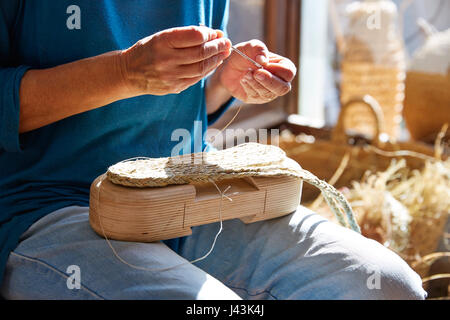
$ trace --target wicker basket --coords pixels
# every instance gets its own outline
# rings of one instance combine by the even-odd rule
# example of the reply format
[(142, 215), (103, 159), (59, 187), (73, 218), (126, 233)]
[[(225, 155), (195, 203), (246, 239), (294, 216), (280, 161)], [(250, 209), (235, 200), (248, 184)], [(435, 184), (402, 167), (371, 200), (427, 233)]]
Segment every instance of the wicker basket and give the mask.
[(410, 241), (408, 247), (400, 253), (407, 262), (411, 264), (416, 263), (420, 258), (436, 251), (443, 234), (448, 218), (449, 212), (439, 212), (432, 216), (416, 218), (412, 220), (410, 227)]
[[(341, 103), (344, 104), (354, 96), (370, 95), (377, 99), (383, 112), (384, 126), (384, 130), (390, 137), (395, 138), (399, 136), (404, 93), (404, 71), (401, 69), (389, 68), (369, 63), (345, 61), (343, 61), (341, 68), (342, 72), (341, 91)], [(371, 115), (363, 105), (355, 103), (350, 110), (346, 119), (346, 127), (351, 128), (357, 132), (373, 136), (374, 121)]]
[[(344, 157), (348, 154), (349, 160), (347, 167), (334, 185), (339, 188), (345, 186), (349, 186), (351, 181), (360, 180), (367, 170), (374, 172), (386, 169), (393, 158), (401, 158), (401, 156), (392, 156), (391, 151), (404, 150), (412, 151), (430, 157), (434, 156), (433, 148), (423, 143), (417, 142), (381, 142), (378, 134), (383, 131), (383, 115), (380, 107), (375, 99), (367, 95), (361, 98), (353, 98), (342, 106), (341, 112), (336, 126), (332, 132), (331, 139), (315, 138), (314, 141), (302, 140), (292, 135), (281, 135), (279, 142), (280, 147), (285, 150), (287, 156), (297, 161), (304, 168), (324, 180), (329, 181), (339, 167)], [(370, 143), (352, 145), (348, 142), (356, 140), (356, 136), (348, 136), (346, 132), (346, 119), (349, 111), (356, 104), (366, 107), (367, 113), (372, 115), (372, 123), (374, 123), (375, 139)], [(319, 193), (305, 184), (302, 198), (303, 202), (312, 201)], [(413, 157), (406, 157), (408, 167), (419, 170), (424, 164), (424, 159)]]
[(450, 124), (450, 72), (446, 75), (410, 71), (407, 73), (405, 95), (405, 101), (403, 115), (409, 131), (413, 139), (420, 140), (427, 142), (433, 142), (445, 123)]
[[(370, 95), (376, 99), (380, 105), (384, 121), (383, 126), (386, 133), (393, 138), (399, 138), (404, 94), (405, 66), (405, 58), (403, 42), (396, 29), (397, 10), (395, 4), (389, 1), (362, 1), (360, 2), (352, 2), (347, 8), (347, 15), (349, 22), (348, 30), (342, 41), (341, 52), (342, 56), (341, 69), (341, 105), (345, 104), (354, 96)], [(354, 102), (346, 118), (346, 127), (352, 129), (357, 132), (373, 136), (373, 118), (367, 108)], [(367, 25), (373, 15), (377, 11), (380, 15), (380, 25), (372, 28)]]

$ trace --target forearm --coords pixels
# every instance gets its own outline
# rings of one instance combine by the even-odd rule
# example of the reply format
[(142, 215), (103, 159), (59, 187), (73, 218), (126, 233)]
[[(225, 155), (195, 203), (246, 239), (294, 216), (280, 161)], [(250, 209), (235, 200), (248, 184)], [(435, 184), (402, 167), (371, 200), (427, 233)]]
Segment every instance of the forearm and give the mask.
[(207, 79), (205, 98), (206, 102), (207, 114), (211, 114), (218, 110), (219, 108), (231, 98), (231, 96), (227, 89), (222, 85), (220, 81), (220, 77), (218, 69)]
[(125, 84), (121, 68), (119, 50), (101, 55), (46, 69), (31, 69), (23, 77), (20, 88), (20, 113), (19, 132), (21, 133), (33, 130), (52, 123), (70, 116), (104, 106), (115, 101), (139, 95), (139, 93), (132, 90)]

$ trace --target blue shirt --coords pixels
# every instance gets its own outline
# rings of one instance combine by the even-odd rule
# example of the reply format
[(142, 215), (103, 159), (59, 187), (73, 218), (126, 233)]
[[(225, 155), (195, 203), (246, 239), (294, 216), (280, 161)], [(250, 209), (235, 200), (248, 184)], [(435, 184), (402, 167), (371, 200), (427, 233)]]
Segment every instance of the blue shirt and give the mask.
[[(194, 150), (194, 140), (205, 132), (208, 124), (216, 120), (228, 105), (227, 103), (213, 115), (207, 116), (204, 97), (205, 81), (200, 82), (179, 94), (160, 96), (147, 95), (119, 101), (103, 107), (67, 118), (27, 133), (19, 134), (19, 91), (21, 78), (29, 68), (46, 68), (115, 50), (128, 48), (141, 38), (171, 27), (204, 24), (216, 29), (225, 29), (228, 5), (227, 0), (57, 0), (0, 0), (0, 249), (0, 284), (9, 253), (17, 246), (21, 234), (35, 221), (54, 210), (73, 205), (89, 206), (89, 189), (91, 182), (111, 165), (124, 159), (139, 156), (157, 157), (170, 156), (172, 148), (180, 142), (178, 136), (172, 137), (174, 129), (184, 129), (192, 133), (184, 152), (196, 152), (203, 147), (203, 140)], [(67, 8), (76, 4), (80, 9), (80, 29), (68, 28), (68, 21), (74, 12)]]

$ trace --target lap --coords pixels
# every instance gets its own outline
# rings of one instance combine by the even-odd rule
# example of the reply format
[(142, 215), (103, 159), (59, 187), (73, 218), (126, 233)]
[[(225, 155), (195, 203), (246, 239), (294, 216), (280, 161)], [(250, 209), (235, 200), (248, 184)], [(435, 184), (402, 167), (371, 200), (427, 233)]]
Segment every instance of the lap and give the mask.
[[(400, 257), (377, 242), (332, 222), (300, 205), (295, 213), (276, 219), (246, 224), (237, 219), (224, 222), (223, 233), (218, 239), (214, 250), (208, 258), (198, 263), (199, 267), (225, 283), (246, 298), (257, 297), (283, 299), (410, 299), (423, 298), (424, 294), (421, 285), (421, 279)], [(180, 254), (190, 259), (207, 251), (218, 227), (206, 228), (202, 227), (193, 228), (193, 235), (187, 238), (181, 247)]]
[[(185, 263), (204, 255), (210, 248), (219, 227), (217, 223), (193, 228), (193, 235), (181, 239), (176, 253), (163, 243), (141, 243), (110, 241), (120, 258), (134, 265), (155, 270), (137, 270), (122, 262), (115, 256), (105, 240), (93, 232), (88, 223), (88, 208), (72, 207), (59, 210), (39, 220), (23, 235), (19, 245), (9, 258), (1, 294), (6, 298), (129, 299), (236, 299), (240, 296), (246, 299), (333, 299), (374, 298), (417, 298), (422, 295), (419, 278), (400, 258), (374, 241), (367, 239), (352, 231), (341, 227), (300, 206), (296, 212), (281, 218), (249, 224), (245, 224), (238, 220), (224, 221), (223, 230), (212, 253), (205, 259), (194, 264)], [(78, 266), (81, 272), (81, 289), (73, 290), (67, 288), (67, 268), (73, 265)], [(375, 291), (368, 287), (367, 282), (377, 271), (380, 275), (380, 289)], [(157, 271), (176, 265), (181, 266), (163, 271)]]
[[(22, 237), (19, 246), (10, 254), (2, 287), (2, 295), (8, 299), (240, 299), (234, 292), (199, 268), (189, 263), (163, 243), (142, 243), (111, 241), (112, 246), (119, 256), (129, 263), (157, 271), (138, 270), (123, 263), (115, 256), (106, 241), (100, 237), (90, 228), (88, 218), (88, 207), (70, 207), (53, 212), (32, 225)], [(70, 266), (77, 266), (80, 271), (81, 289), (68, 289), (67, 280), (71, 274), (67, 272)], [(180, 264), (180, 266), (163, 272), (157, 270)]]

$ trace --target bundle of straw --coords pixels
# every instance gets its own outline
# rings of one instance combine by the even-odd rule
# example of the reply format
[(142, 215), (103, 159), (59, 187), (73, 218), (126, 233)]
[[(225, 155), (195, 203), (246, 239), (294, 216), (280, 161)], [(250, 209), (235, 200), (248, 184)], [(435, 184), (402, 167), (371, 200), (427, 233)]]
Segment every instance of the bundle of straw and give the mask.
[[(352, 183), (352, 187), (342, 191), (353, 208), (363, 235), (378, 241), (402, 256), (412, 267), (419, 265), (423, 257), (436, 251), (444, 230), (450, 211), (450, 159), (443, 161), (426, 161), (424, 168), (420, 170), (411, 170), (407, 166), (403, 159), (399, 161), (393, 160), (387, 170), (375, 173), (367, 172), (361, 181)], [(326, 213), (323, 206), (315, 209), (321, 213)], [(422, 274), (427, 272), (421, 269)]]

